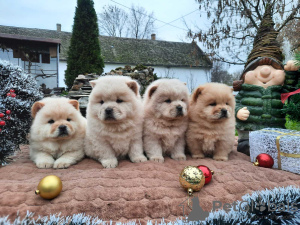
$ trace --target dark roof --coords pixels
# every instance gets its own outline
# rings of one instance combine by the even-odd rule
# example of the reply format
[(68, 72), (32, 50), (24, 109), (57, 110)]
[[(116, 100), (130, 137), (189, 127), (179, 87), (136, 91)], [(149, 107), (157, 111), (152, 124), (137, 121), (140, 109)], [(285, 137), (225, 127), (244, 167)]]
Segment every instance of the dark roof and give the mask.
[(37, 37), (31, 37), (20, 35), (10, 34), (6, 34), (0, 33), (0, 38), (4, 38), (20, 40), (29, 41), (37, 42), (41, 42), (52, 43), (59, 44), (62, 42), (58, 39), (43, 38)]
[[(105, 63), (125, 64), (139, 64), (155, 66), (187, 67), (211, 67), (212, 63), (195, 42), (191, 43), (175, 42), (162, 41), (158, 40), (123, 38), (104, 36), (99, 36), (102, 55)], [(71, 32), (64, 32), (53, 30), (30, 28), (25, 28), (0, 25), (0, 36), (6, 34), (14, 35), (15, 37), (20, 36), (29, 38), (38, 38), (56, 41), (60, 40), (61, 44), (60, 53), (60, 60), (66, 60), (68, 47), (69, 47), (71, 36)]]

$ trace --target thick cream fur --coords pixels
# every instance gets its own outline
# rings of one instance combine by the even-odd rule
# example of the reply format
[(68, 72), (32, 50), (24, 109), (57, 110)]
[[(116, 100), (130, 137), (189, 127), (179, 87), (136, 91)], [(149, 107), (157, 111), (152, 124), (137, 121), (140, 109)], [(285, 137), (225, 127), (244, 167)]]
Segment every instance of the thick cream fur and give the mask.
[[(226, 85), (217, 83), (208, 83), (197, 88), (193, 93), (190, 100), (189, 120), (189, 124), (186, 137), (188, 148), (193, 158), (203, 158), (209, 155), (213, 156), (213, 159), (224, 161), (228, 160), (228, 154), (232, 151), (235, 139), (235, 117), (234, 113), (235, 105), (235, 100), (231, 88)], [(228, 113), (228, 118), (220, 118), (221, 113), (221, 109), (226, 109)], [(217, 104), (212, 106), (212, 103)]]
[[(66, 168), (80, 161), (84, 156), (83, 145), (86, 128), (86, 120), (76, 108), (71, 104), (69, 99), (61, 97), (61, 98), (54, 97), (52, 98), (43, 98), (38, 104), (43, 107), (38, 107), (38, 111), (35, 110), (34, 115), (34, 119), (31, 127), (29, 141), (30, 139), (30, 156), (38, 168)], [(61, 125), (65, 125), (69, 134), (68, 136), (62, 137), (58, 137), (59, 131), (58, 127)], [(48, 123), (51, 119), (55, 123)], [(72, 119), (69, 121), (66, 119)]]
[[(144, 128), (143, 135), (144, 149), (149, 159), (153, 161), (164, 162), (164, 158), (163, 155), (168, 154), (175, 160), (185, 160), (186, 158), (184, 153), (185, 147), (185, 134), (188, 124), (188, 118), (187, 114), (188, 110), (188, 89), (184, 83), (176, 79), (160, 79), (153, 82), (146, 90), (144, 97)], [(178, 117), (176, 115), (176, 106), (181, 106), (183, 111), (183, 115)], [(164, 102), (167, 100), (171, 100), (171, 102)]]
[[(92, 82), (93, 89), (90, 95), (87, 110), (87, 133), (85, 141), (85, 151), (86, 155), (97, 160), (106, 168), (113, 168), (117, 166), (118, 162), (117, 158), (128, 155), (132, 162), (143, 162), (148, 160), (143, 154), (142, 137), (143, 114), (141, 98), (138, 91), (139, 87), (136, 81), (124, 76), (106, 76), (100, 78), (97, 80)], [(114, 113), (115, 120), (105, 120), (105, 109), (112, 108)], [(120, 103), (117, 102), (118, 99), (124, 101)]]

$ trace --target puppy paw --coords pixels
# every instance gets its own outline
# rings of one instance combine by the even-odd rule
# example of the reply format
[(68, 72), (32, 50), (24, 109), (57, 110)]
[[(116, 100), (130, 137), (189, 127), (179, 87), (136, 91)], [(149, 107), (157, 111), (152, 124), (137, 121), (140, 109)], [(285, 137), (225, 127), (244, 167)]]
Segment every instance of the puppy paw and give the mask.
[(196, 155), (192, 155), (192, 158), (195, 159), (201, 159), (205, 158), (204, 154), (198, 154)]
[(113, 168), (117, 167), (118, 163), (118, 160), (115, 158), (111, 158), (113, 159), (108, 159), (102, 160), (100, 161), (103, 167), (106, 168)]
[(228, 156), (213, 156), (213, 159), (217, 161), (228, 161)]
[(182, 161), (186, 160), (186, 156), (183, 154), (184, 155), (179, 155), (171, 156), (171, 158), (178, 161)]
[(162, 163), (164, 162), (164, 158), (162, 157), (156, 156), (158, 157), (152, 157), (148, 159), (151, 161)]
[(53, 168), (58, 169), (63, 169), (67, 168), (72, 165), (69, 161), (57, 159), (54, 163), (54, 164)]
[(36, 165), (38, 168), (43, 169), (48, 168), (52, 168), (53, 166), (53, 162), (44, 162), (40, 161), (42, 162), (37, 162)]
[(136, 157), (131, 159), (131, 160), (133, 163), (146, 162), (147, 160), (147, 158), (143, 155)]

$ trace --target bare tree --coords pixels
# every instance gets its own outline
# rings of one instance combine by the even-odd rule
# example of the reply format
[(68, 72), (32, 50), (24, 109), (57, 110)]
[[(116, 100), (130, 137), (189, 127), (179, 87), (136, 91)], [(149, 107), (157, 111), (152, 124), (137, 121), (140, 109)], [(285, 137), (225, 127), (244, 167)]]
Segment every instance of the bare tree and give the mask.
[(116, 6), (109, 5), (103, 7), (103, 12), (99, 14), (98, 15), (99, 32), (102, 34), (115, 37), (127, 37), (128, 33), (128, 30), (126, 29), (128, 17), (128, 15), (125, 11), (121, 9)]
[(205, 70), (206, 81), (209, 82), (211, 82), (211, 70)]
[[(230, 74), (232, 81), (239, 80), (240, 80), (240, 78), (242, 74), (243, 70), (238, 70), (234, 72), (233, 72)], [(229, 85), (232, 86), (232, 84)]]
[(195, 77), (195, 76), (191, 71), (190, 74), (186, 75), (187, 82), (187, 86), (190, 92), (192, 93), (195, 88), (197, 84), (197, 77)]
[(179, 78), (175, 77), (175, 73), (172, 69), (168, 68), (167, 67), (164, 71), (164, 75), (161, 77), (168, 79), (177, 79)]
[(280, 42), (284, 42), (284, 40), (287, 40), (291, 46), (291, 50), (294, 50), (299, 47), (300, 41), (299, 32), (300, 34), (300, 20), (293, 20), (284, 27), (278, 36), (279, 43)]
[(145, 39), (150, 38), (151, 33), (153, 33), (154, 29), (154, 24), (155, 18), (154, 20), (153, 12), (149, 13), (142, 7), (132, 5), (130, 9), (129, 13), (128, 13), (121, 9), (116, 6), (110, 5), (103, 7), (103, 11), (98, 16), (99, 30), (101, 34), (109, 36), (118, 37), (129, 37), (137, 39)]
[(153, 16), (153, 12), (148, 14), (146, 10), (142, 7), (132, 5), (130, 12), (129, 20), (130, 26), (129, 28), (130, 32), (130, 37), (132, 37), (138, 39), (146, 39), (150, 37), (151, 33), (153, 33), (154, 29), (154, 22), (155, 20)]
[(233, 79), (231, 75), (228, 72), (225, 63), (218, 61), (214, 61), (213, 66), (211, 70), (211, 82), (214, 82), (223, 83), (231, 86), (232, 84)]
[(211, 56), (220, 61), (232, 64), (241, 65), (245, 64), (246, 58), (252, 47), (253, 41), (267, 8), (271, 7), (272, 16), (274, 20), (276, 32), (280, 32), (285, 27), (290, 24), (294, 20), (300, 18), (300, 0), (197, 0), (200, 5), (199, 9), (207, 11), (206, 18), (212, 25), (206, 30), (201, 29), (195, 35), (192, 31), (189, 36), (194, 37), (194, 35), (202, 42), (210, 53)]

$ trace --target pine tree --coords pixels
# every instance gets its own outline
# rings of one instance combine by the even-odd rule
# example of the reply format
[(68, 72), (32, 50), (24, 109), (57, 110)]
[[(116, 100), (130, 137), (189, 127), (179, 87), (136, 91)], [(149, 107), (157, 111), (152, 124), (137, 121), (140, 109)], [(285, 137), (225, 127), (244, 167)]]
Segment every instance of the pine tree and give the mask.
[(99, 33), (97, 21), (97, 16), (95, 11), (94, 6), (93, 0), (77, 0), (77, 5), (75, 13), (74, 22), (70, 46), (69, 48), (67, 60), (67, 69), (65, 72), (65, 82), (69, 89), (71, 88), (76, 77), (80, 74), (95, 73), (100, 75), (103, 71), (104, 63), (101, 54), (99, 38)]
[[(298, 93), (299, 94), (295, 94), (289, 97), (288, 101), (286, 103), (283, 108), (283, 114), (284, 112), (287, 116), (287, 121), (286, 126), (288, 129), (299, 130), (300, 130), (300, 94)], [(300, 51), (296, 51), (295, 53), (295, 57), (296, 65), (300, 66)], [(297, 88), (300, 88), (300, 86), (298, 83)]]
[(36, 81), (31, 75), (24, 72), (20, 67), (12, 65), (8, 62), (0, 60), (0, 165), (6, 162), (7, 156), (19, 148), (19, 145), (27, 143), (26, 137), (28, 135), (31, 123), (31, 107), (33, 103), (43, 97), (40, 91)]
[(295, 57), (296, 65), (300, 66), (300, 51), (299, 50), (295, 52)]

